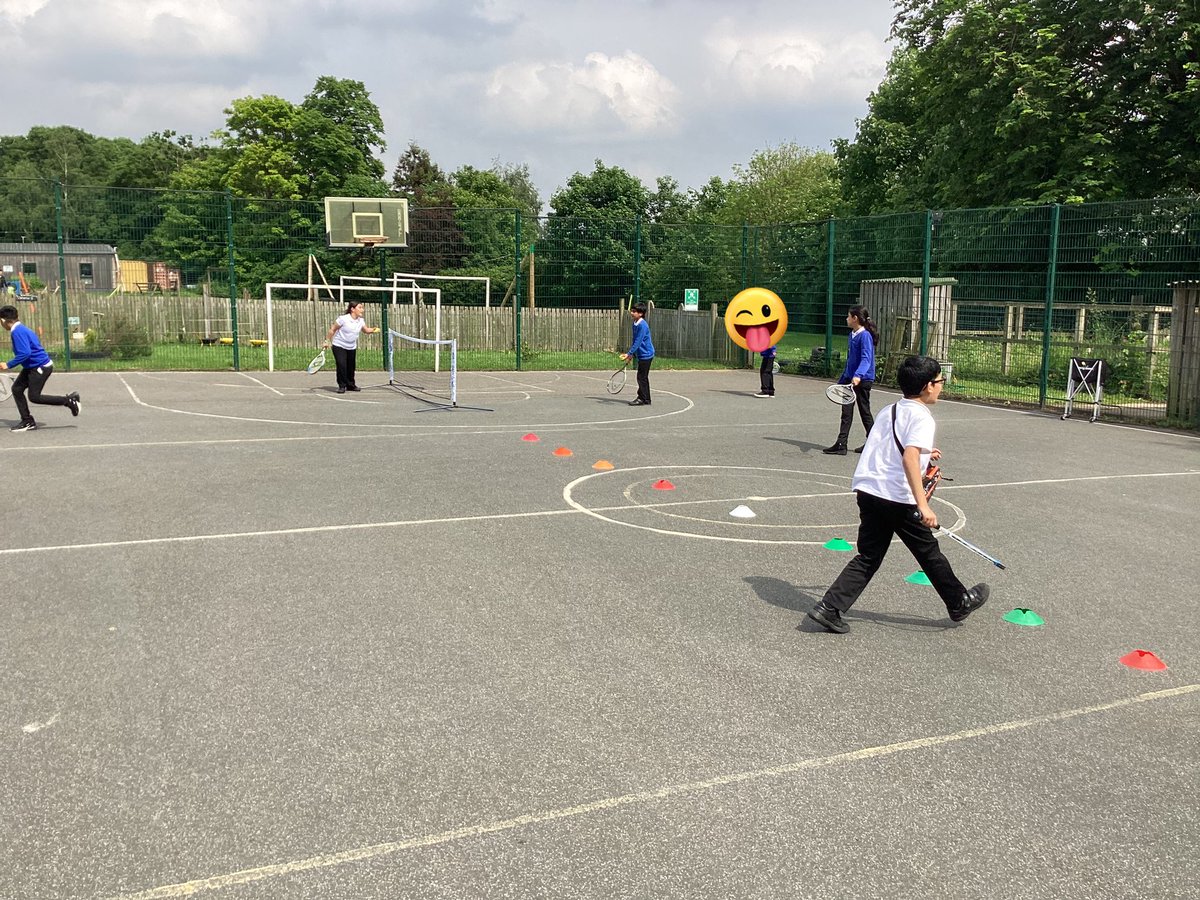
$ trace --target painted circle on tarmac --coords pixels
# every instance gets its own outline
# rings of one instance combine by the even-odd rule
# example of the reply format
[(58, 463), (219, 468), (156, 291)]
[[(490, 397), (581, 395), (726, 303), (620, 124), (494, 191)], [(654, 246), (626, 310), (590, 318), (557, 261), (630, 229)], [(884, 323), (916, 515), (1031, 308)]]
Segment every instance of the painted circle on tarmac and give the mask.
[[(732, 543), (799, 545), (822, 545), (835, 536), (851, 540), (857, 535), (857, 512), (849, 486), (851, 477), (811, 471), (737, 466), (706, 465), (688, 466), (668, 465), (613, 469), (581, 476), (564, 487), (563, 497), (568, 506), (604, 522), (661, 534)], [(953, 511), (958, 518), (955, 524), (941, 523), (951, 529), (966, 521), (961, 509), (936, 495), (932, 502)], [(730, 518), (730, 511), (737, 506), (748, 506), (756, 513), (754, 519)], [(676, 488), (672, 491), (655, 490), (654, 483), (669, 480)]]

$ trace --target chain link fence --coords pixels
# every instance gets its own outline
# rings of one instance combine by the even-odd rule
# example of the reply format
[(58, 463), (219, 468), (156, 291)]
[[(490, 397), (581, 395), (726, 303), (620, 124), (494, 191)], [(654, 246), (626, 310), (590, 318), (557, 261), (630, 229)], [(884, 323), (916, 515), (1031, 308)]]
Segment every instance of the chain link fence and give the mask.
[[(647, 301), (661, 366), (740, 366), (754, 362), (727, 339), (720, 316), (728, 300), (745, 286), (769, 287), (784, 299), (791, 321), (778, 356), (785, 372), (831, 377), (840, 371), (846, 347), (845, 314), (854, 304), (866, 304), (880, 327), (879, 381), (892, 384), (897, 361), (911, 352), (936, 356), (953, 371), (947, 396), (1057, 410), (1067, 401), (1070, 358), (1103, 359), (1103, 416), (1190, 428), (1200, 427), (1200, 309), (1200, 198), (991, 209), (931, 211), (770, 226), (654, 223), (607, 218), (523, 217), (514, 209), (411, 208), (408, 246), (402, 249), (331, 250), (326, 244), (322, 202), (249, 199), (221, 193), (69, 185), (40, 179), (0, 179), (11, 204), (0, 212), (1, 290), (65, 369), (255, 370), (267, 367), (265, 286), (271, 282), (312, 286), (278, 292), (273, 304), (276, 357), (298, 367), (351, 297), (415, 328), (459, 339), (461, 369), (603, 369), (629, 341), (629, 303)], [(396, 291), (354, 291), (355, 286), (394, 286)], [(695, 309), (685, 307), (685, 290), (700, 298)]]

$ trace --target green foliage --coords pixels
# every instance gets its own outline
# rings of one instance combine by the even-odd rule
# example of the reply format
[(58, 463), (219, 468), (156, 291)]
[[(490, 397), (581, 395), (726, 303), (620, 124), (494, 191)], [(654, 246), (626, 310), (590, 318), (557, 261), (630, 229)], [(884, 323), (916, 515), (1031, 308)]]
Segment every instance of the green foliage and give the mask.
[[(114, 359), (127, 360), (152, 356), (152, 347), (147, 329), (124, 317), (114, 317), (106, 322), (98, 331), (98, 336), (93, 329), (89, 329), (84, 338), (85, 347), (107, 351)], [(93, 337), (89, 345), (89, 336)]]
[(734, 166), (735, 176), (728, 185), (724, 203), (717, 217), (724, 224), (774, 224), (824, 220), (835, 212), (839, 197), (835, 158), (829, 152), (810, 150), (789, 142), (757, 152), (746, 167)]
[(269, 199), (317, 199), (346, 192), (342, 189), (352, 178), (358, 188), (378, 193), (384, 169), (373, 153), (384, 147), (382, 117), (362, 82), (322, 76), (299, 106), (274, 95), (235, 99), (226, 110), (226, 126), (213, 133), (219, 144), (214, 151), (189, 161), (175, 177), (176, 186), (205, 190), (231, 189), (235, 195)]
[(587, 218), (597, 221), (630, 221), (647, 215), (650, 195), (639, 179), (617, 166), (608, 167), (600, 160), (596, 160), (593, 172), (589, 174), (576, 173), (569, 178), (567, 184), (551, 197), (550, 206), (555, 216)]
[(900, 42), (853, 143), (840, 142), (836, 150), (848, 209), (860, 213), (918, 207), (955, 208), (1166, 195), (1200, 191), (1200, 163), (1194, 151), (1195, 123), (1200, 116), (1200, 17), (1195, 4), (1148, 4), (1139, 0), (905, 0), (900, 5), (893, 36)]
[(411, 141), (406, 150), (399, 158), (392, 177), (391, 188), (395, 194), (421, 206), (430, 206), (444, 201), (449, 190), (449, 183), (444, 173), (433, 161), (428, 151)]

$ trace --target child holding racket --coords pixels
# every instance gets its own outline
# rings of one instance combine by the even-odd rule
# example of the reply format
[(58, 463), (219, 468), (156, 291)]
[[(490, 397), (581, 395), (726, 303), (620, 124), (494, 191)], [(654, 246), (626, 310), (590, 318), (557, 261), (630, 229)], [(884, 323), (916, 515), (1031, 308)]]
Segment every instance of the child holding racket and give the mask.
[(12, 392), (20, 417), (19, 423), (11, 428), (11, 432), (23, 432), (37, 429), (37, 424), (30, 411), (25, 395), (28, 388), (29, 401), (37, 404), (68, 407), (74, 417), (79, 415), (80, 399), (76, 391), (63, 396), (44, 395), (43, 389), (52, 373), (53, 365), (51, 358), (42, 346), (35, 332), (20, 322), (17, 307), (10, 305), (0, 306), (0, 323), (10, 333), (15, 357), (7, 362), (0, 362), (0, 370), (7, 370), (20, 365), (22, 369), (12, 385)]
[(916, 559), (945, 604), (951, 620), (959, 623), (984, 604), (991, 591), (983, 582), (969, 589), (957, 578), (933, 534), (938, 522), (922, 486), (922, 476), (930, 460), (940, 459), (940, 451), (934, 446), (935, 424), (930, 408), (938, 401), (944, 382), (939, 363), (930, 357), (907, 357), (898, 368), (898, 381), (905, 398), (881, 410), (878, 431), (871, 429), (852, 481), (860, 515), (856, 554), (807, 616), (831, 632), (846, 633), (850, 628), (841, 615), (854, 604), (884, 560), (893, 536), (898, 536)]
[(761, 352), (761, 360), (759, 372), (760, 376), (760, 392), (754, 395), (759, 398), (766, 398), (773, 397), (775, 393), (773, 373), (777, 351), (777, 345), (772, 345)]
[(338, 317), (330, 328), (323, 345), (328, 348), (331, 343), (336, 365), (338, 393), (343, 395), (347, 390), (356, 392), (362, 390), (355, 384), (356, 354), (358, 338), (360, 333), (370, 334), (378, 332), (382, 329), (367, 326), (364, 319), (364, 305), (362, 301), (350, 301), (345, 314)]
[[(878, 331), (865, 306), (857, 305), (850, 308), (846, 318), (847, 327), (851, 329), (846, 364), (837, 384), (851, 384), (855, 391), (855, 403), (842, 406), (839, 435), (834, 444), (822, 450), (824, 454), (847, 455), (848, 438), (856, 404), (866, 433), (870, 433), (874, 420), (870, 406), (870, 394), (876, 374), (875, 365), (875, 347), (878, 341)], [(855, 449), (856, 454), (863, 451), (864, 445)]]
[(628, 404), (634, 406), (651, 404), (649, 374), (655, 353), (648, 324), (645, 318), (647, 307), (646, 303), (640, 301), (631, 305), (630, 312), (633, 322), (633, 337), (629, 351), (621, 356), (622, 360), (637, 359), (637, 397)]

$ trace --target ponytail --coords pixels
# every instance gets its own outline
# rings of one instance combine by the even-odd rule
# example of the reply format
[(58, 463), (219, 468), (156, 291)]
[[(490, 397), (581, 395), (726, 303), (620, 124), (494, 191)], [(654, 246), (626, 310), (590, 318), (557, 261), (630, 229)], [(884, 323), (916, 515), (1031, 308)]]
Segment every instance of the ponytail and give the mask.
[(877, 347), (879, 340), (879, 335), (877, 327), (875, 323), (871, 318), (868, 309), (864, 306), (858, 305), (850, 308), (848, 314), (854, 316), (868, 332), (872, 338), (873, 346)]

